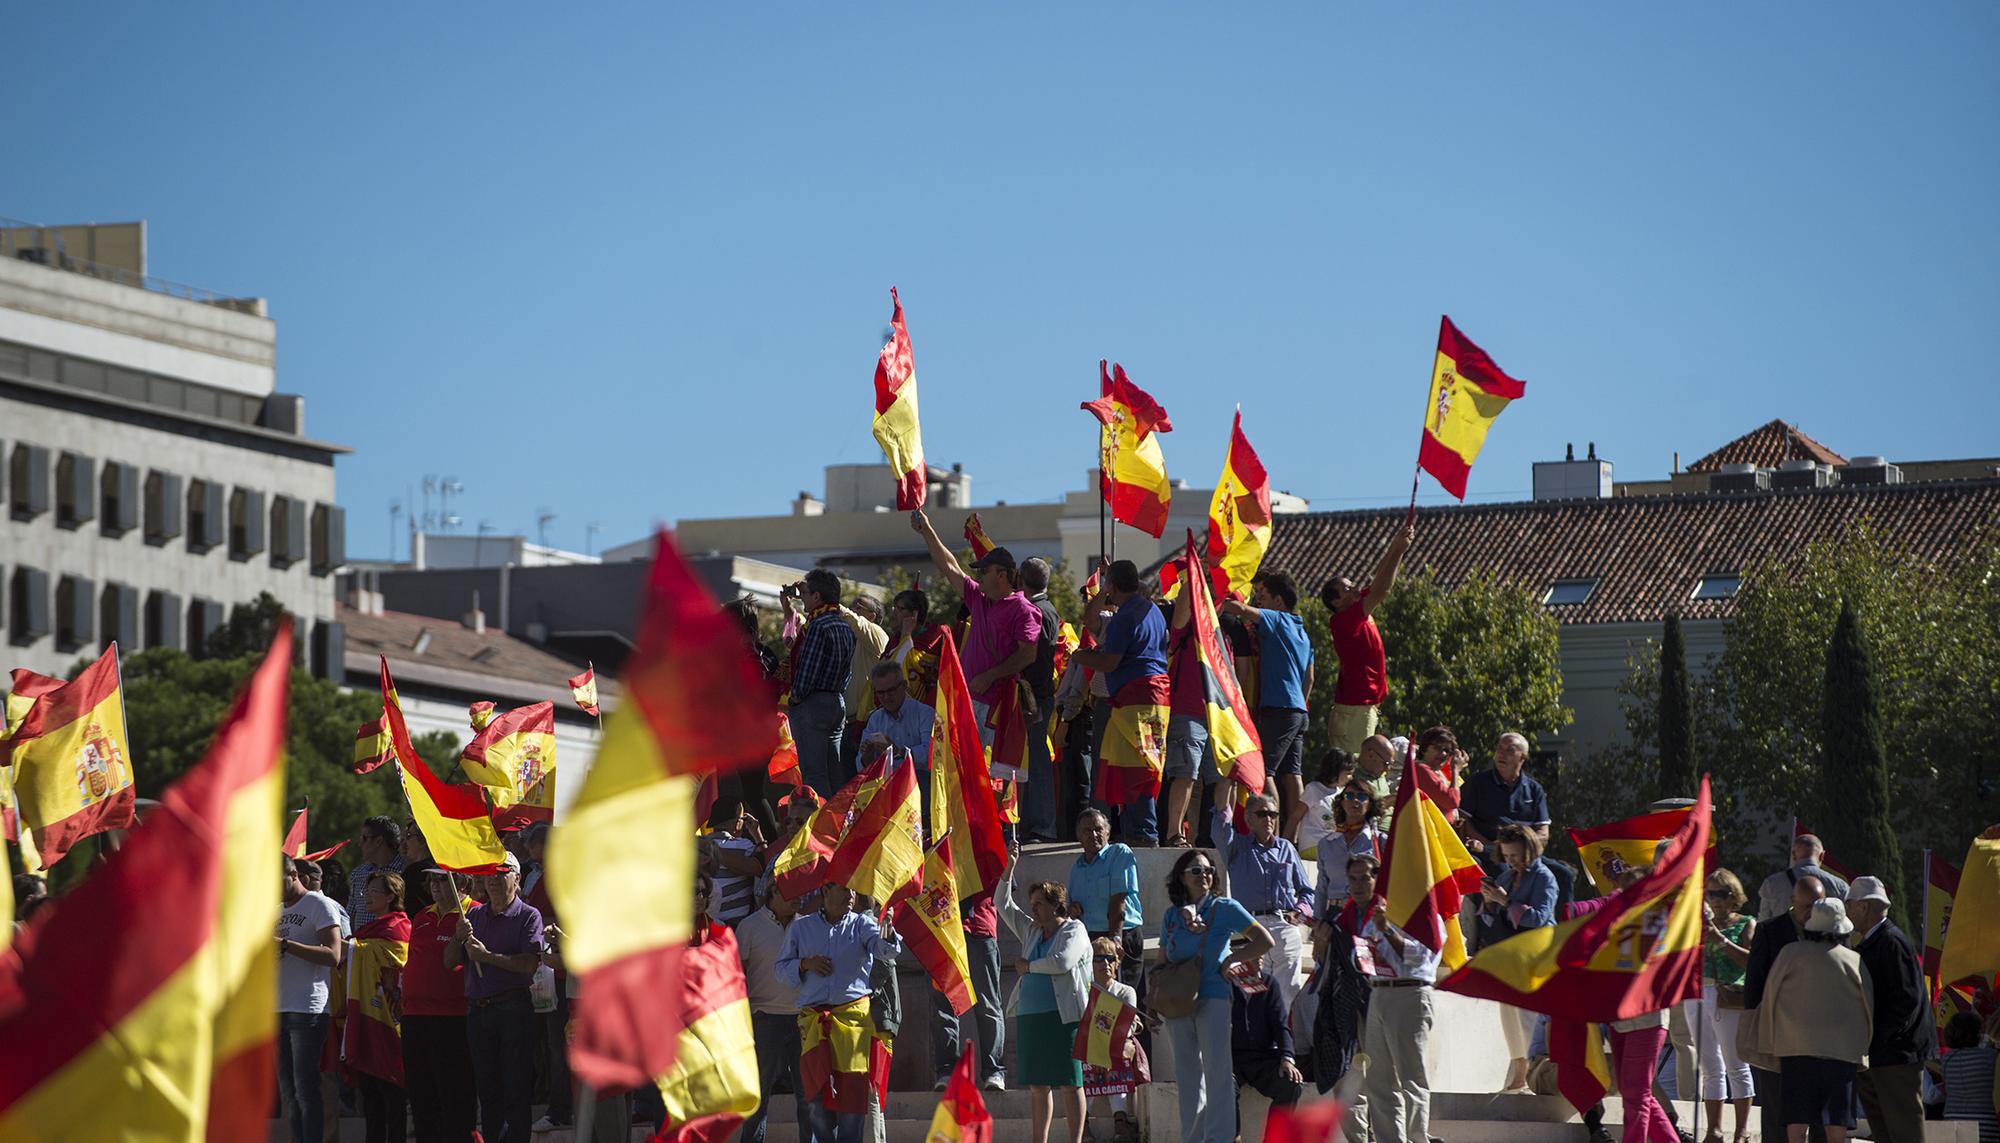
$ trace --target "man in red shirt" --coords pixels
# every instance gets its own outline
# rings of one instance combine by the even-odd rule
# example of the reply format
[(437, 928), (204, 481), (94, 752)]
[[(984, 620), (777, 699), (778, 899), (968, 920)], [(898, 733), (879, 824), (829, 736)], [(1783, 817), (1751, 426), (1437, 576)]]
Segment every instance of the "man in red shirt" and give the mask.
[(466, 1003), (462, 964), (446, 968), (442, 953), (456, 928), (460, 913), (475, 904), (465, 895), (458, 875), (430, 866), (409, 871), (426, 879), (435, 903), (413, 914), (407, 963), (403, 969), (401, 1038), (408, 1102), (417, 1143), (468, 1140), (476, 1125), (475, 1091), (466, 1026)]
[(1363, 589), (1350, 575), (1336, 575), (1321, 588), (1320, 597), (1329, 609), (1330, 636), (1339, 666), (1329, 729), (1329, 744), (1358, 755), (1365, 740), (1375, 732), (1380, 704), (1387, 698), (1386, 659), (1381, 636), (1371, 613), (1390, 593), (1401, 561), (1414, 541), (1414, 526), (1406, 526), (1394, 537), (1376, 569), (1371, 583)]

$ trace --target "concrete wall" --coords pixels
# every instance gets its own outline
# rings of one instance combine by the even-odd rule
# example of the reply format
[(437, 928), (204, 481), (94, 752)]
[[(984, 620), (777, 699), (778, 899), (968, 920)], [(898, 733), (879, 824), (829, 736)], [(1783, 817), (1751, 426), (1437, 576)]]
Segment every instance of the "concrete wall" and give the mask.
[[(333, 577), (314, 573), (310, 557), (281, 568), (273, 563), (267, 517), (266, 551), (244, 560), (232, 559), (226, 543), (205, 552), (191, 549), (184, 513), (182, 535), (157, 544), (146, 540), (144, 523), (120, 536), (105, 535), (100, 516), (71, 529), (57, 525), (55, 465), (59, 453), (69, 450), (91, 458), (100, 477), (106, 460), (139, 467), (142, 500), (144, 473), (155, 470), (263, 493), (266, 514), (275, 495), (300, 500), (307, 508), (335, 501), (334, 471), (330, 456), (319, 462), (251, 447), (221, 432), (187, 433), (172, 431), (167, 418), (96, 416), (32, 400), (0, 386), (0, 447), (10, 459), (17, 443), (48, 449), (51, 487), (50, 509), (32, 520), (17, 520), (11, 510), (0, 511), (0, 568), (10, 580), (17, 567), (39, 568), (48, 574), (51, 611), (56, 581), (65, 575), (89, 578), (98, 594), (111, 582), (137, 588), (142, 602), (152, 592), (173, 592), (183, 609), (196, 597), (230, 605), (249, 602), (266, 590), (309, 624), (298, 635), (306, 639), (315, 625), (333, 620)], [(60, 673), (103, 640), (101, 631), (90, 648), (59, 648), (52, 633), (8, 648), (10, 664), (46, 673)], [(11, 628), (12, 599), (0, 592), (0, 617)], [(0, 478), (8, 477), (7, 466), (0, 465)]]
[[(1576, 721), (1552, 742), (1537, 743), (1544, 748), (1555, 746), (1574, 759), (1625, 738), (1623, 700), (1617, 689), (1629, 673), (1628, 658), (1644, 652), (1647, 640), (1658, 640), (1663, 632), (1660, 624), (1604, 624), (1565, 626), (1560, 631), (1560, 663), (1564, 686), (1563, 701), (1574, 709)], [(1723, 650), (1724, 620), (1685, 620), (1683, 627), (1690, 669), (1698, 677), (1705, 672), (1704, 663)]]

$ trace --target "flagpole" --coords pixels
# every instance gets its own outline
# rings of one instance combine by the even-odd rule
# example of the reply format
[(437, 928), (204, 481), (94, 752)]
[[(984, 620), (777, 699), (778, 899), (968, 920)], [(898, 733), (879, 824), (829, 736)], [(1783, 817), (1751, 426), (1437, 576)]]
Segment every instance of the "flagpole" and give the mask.
[(578, 1096), (579, 1105), (576, 1110), (576, 1127), (574, 1138), (581, 1143), (589, 1143), (594, 1127), (596, 1095), (594, 1085), (586, 1082), (580, 1085)]
[[(119, 707), (121, 720), (122, 746), (128, 754), (124, 761), (128, 779), (132, 782), (134, 796), (136, 801), (136, 762), (129, 756), (130, 746), (130, 737), (122, 675), (122, 654), (114, 639), (110, 646), (114, 662), (114, 668), (118, 681)], [(99, 847), (100, 856), (109, 848), (114, 851), (118, 847), (110, 845), (108, 836), (99, 834)], [(133, 822), (136, 826), (137, 815), (135, 810)]]
[[(1109, 471), (1101, 475), (1101, 480), (1110, 480), (1110, 494), (1115, 497), (1116, 481), (1116, 469), (1119, 439), (1116, 426), (1104, 426), (1110, 433), (1111, 444), (1108, 452), (1109, 464)], [(1105, 563), (1115, 562), (1116, 526), (1115, 513), (1108, 529), (1108, 541)]]
[(1422, 450), (1425, 436), (1430, 432), (1428, 426), (1431, 410), (1431, 390), (1436, 381), (1438, 351), (1435, 347), (1430, 363), (1430, 374), (1425, 387), (1426, 398), (1424, 414), (1420, 422), (1419, 452), (1414, 466), (1411, 495), (1405, 523), (1406, 528), (1413, 526), (1417, 495), (1420, 485), (1422, 470)]

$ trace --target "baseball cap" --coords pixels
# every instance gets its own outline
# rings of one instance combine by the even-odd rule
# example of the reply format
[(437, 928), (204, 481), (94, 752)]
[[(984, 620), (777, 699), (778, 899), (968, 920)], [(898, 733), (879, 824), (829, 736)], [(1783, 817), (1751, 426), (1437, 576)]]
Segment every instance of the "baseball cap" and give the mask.
[(972, 571), (982, 570), (988, 567), (999, 566), (1011, 572), (1017, 571), (1017, 564), (1010, 551), (1005, 547), (994, 547), (984, 556), (974, 561), (971, 566)]
[(517, 874), (521, 873), (521, 864), (519, 858), (515, 853), (508, 851), (505, 855), (503, 864), (505, 868)]
[(1851, 884), (1848, 899), (1849, 903), (1870, 900), (1890, 903), (1890, 898), (1882, 881), (1875, 876), (1863, 876), (1855, 879)]

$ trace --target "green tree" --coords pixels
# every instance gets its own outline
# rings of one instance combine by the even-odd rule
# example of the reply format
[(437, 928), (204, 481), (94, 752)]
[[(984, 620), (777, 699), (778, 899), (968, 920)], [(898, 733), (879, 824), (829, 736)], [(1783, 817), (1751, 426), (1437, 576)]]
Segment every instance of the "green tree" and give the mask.
[(1678, 614), (1670, 614), (1666, 617), (1660, 652), (1658, 719), (1659, 761), (1655, 794), (1660, 798), (1693, 797), (1697, 790), (1692, 738), (1692, 694), (1689, 680), (1684, 639)]
[[(1385, 644), (1390, 694), (1380, 713), (1385, 734), (1410, 734), (1432, 725), (1449, 725), (1475, 756), (1508, 730), (1523, 734), (1531, 743), (1570, 724), (1574, 715), (1562, 702), (1558, 624), (1527, 590), (1484, 573), (1475, 573), (1453, 588), (1443, 587), (1428, 568), (1399, 577), (1394, 593), (1373, 612)], [(1302, 599), (1298, 609), (1314, 646), (1315, 674), (1310, 704), (1323, 715), (1331, 710), (1338, 663), (1332, 647), (1326, 607), (1316, 598)], [(1328, 718), (1314, 717), (1307, 736), (1307, 754), (1314, 759), (1326, 748)]]
[[(1852, 867), (1870, 873), (1892, 886), (1903, 885), (1901, 856), (1890, 822), (1889, 769), (1882, 733), (1880, 694), (1868, 640), (1851, 605), (1842, 604), (1825, 661), (1823, 724), (1825, 763), (1818, 828), (1829, 849)], [(1908, 929), (1901, 893), (1892, 893), (1891, 916), (1898, 926)]]

